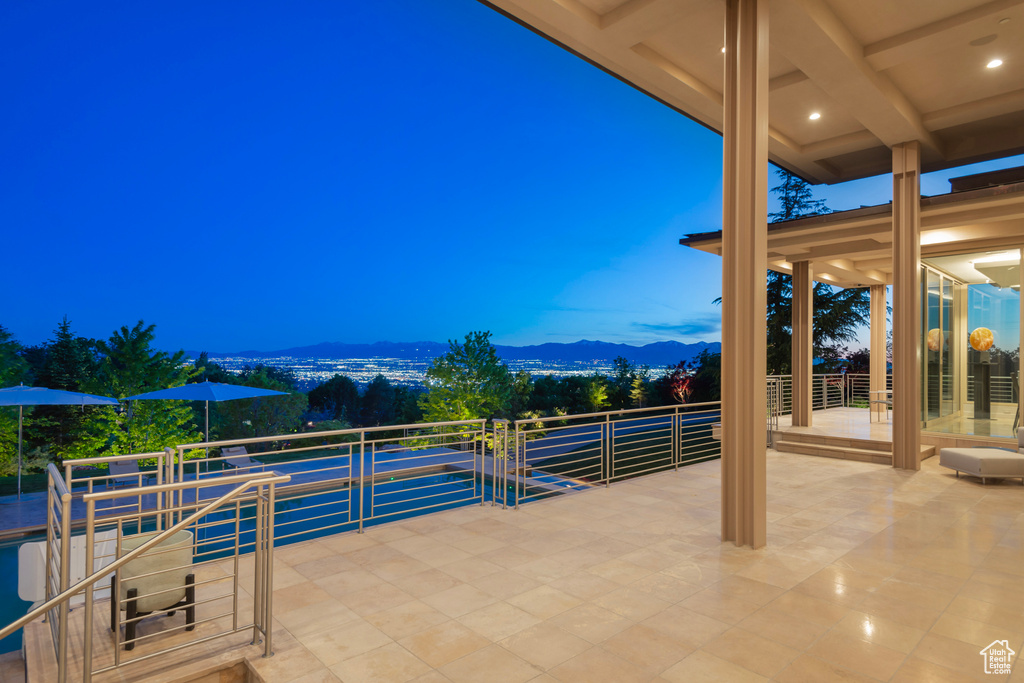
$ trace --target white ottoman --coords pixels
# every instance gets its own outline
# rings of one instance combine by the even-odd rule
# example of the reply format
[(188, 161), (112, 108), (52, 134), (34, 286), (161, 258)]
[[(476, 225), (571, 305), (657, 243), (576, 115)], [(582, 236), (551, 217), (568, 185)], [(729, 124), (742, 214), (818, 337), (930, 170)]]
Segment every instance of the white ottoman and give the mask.
[(957, 471), (957, 477), (961, 472), (982, 478), (983, 485), (987, 478), (1020, 478), (1024, 486), (1024, 454), (1008, 450), (996, 448), (941, 448), (940, 453), (940, 465)]

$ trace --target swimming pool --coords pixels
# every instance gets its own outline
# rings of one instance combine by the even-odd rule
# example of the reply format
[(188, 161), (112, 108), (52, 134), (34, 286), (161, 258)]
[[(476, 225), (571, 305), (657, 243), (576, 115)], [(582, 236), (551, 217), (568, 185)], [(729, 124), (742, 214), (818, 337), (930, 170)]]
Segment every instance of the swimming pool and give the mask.
[[(18, 596), (18, 549), (24, 543), (28, 542), (45, 541), (45, 535), (35, 535), (33, 536), (20, 536), (15, 539), (0, 541), (0, 575), (6, 578), (0, 584), (0, 624), (6, 625), (25, 615), (31, 606), (32, 602), (21, 600)], [(0, 642), (0, 654), (21, 649), (22, 642), (22, 632), (20, 630)]]

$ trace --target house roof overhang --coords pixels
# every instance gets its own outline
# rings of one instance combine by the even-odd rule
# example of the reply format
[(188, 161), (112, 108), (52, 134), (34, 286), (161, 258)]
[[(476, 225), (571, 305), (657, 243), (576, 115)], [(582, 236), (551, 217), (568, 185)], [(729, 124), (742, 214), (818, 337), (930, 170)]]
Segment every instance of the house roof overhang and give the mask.
[[(892, 204), (885, 204), (769, 224), (766, 268), (791, 274), (793, 262), (809, 261), (815, 279), (842, 287), (860, 287), (892, 283)], [(932, 256), (1024, 246), (1024, 182), (921, 198), (921, 256)], [(718, 255), (722, 254), (722, 231), (686, 235), (679, 244)]]
[[(769, 156), (772, 161), (814, 183), (835, 183), (891, 171), (891, 145), (917, 139), (922, 148), (922, 169), (926, 172), (1024, 152), (1024, 0), (937, 0), (897, 2), (890, 0), (772, 0), (769, 9)], [(722, 131), (724, 2), (712, 0), (480, 0), (527, 27), (710, 128)], [(999, 68), (986, 68), (993, 59), (1003, 60)], [(808, 119), (813, 111), (821, 114), (817, 120)]]

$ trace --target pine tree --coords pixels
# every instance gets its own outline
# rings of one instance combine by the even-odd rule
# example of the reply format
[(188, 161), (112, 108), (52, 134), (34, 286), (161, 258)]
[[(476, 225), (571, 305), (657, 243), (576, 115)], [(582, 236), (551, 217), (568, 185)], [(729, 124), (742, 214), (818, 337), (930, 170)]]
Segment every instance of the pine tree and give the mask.
[[(93, 341), (73, 334), (70, 321), (65, 316), (54, 331), (54, 338), (44, 346), (44, 359), (36, 381), (37, 386), (70, 391), (81, 391), (96, 369), (95, 345)], [(73, 444), (82, 434), (88, 412), (97, 409), (92, 407), (58, 406), (40, 406), (34, 409), (30, 440), (39, 447), (46, 449), (57, 462), (67, 456)]]
[[(6, 328), (0, 325), (0, 387), (14, 386), (26, 379), (28, 365), (21, 356), (22, 346)], [(18, 408), (0, 408), (0, 475), (12, 473), (16, 470)]]
[[(84, 436), (71, 446), (69, 457), (88, 457), (104, 454), (122, 454), (157, 451), (174, 444), (195, 442), (200, 435), (191, 406), (185, 401), (133, 401), (124, 411), (109, 407), (100, 407), (87, 417)], [(155, 332), (155, 325), (146, 326), (141, 319), (133, 328), (121, 327), (106, 341), (97, 341), (96, 346), (101, 357), (95, 375), (82, 389), (87, 392), (124, 399), (129, 396), (150, 391), (183, 385), (195, 370), (184, 362), (184, 351), (172, 355), (152, 348)]]
[[(868, 323), (870, 314), (870, 298), (868, 289), (844, 289), (817, 282), (814, 286), (813, 304), (814, 312), (813, 344), (816, 356), (824, 348), (855, 340), (857, 328)], [(769, 374), (786, 374), (791, 373), (792, 279), (790, 275), (769, 270), (767, 276), (767, 366)], [(812, 191), (808, 183), (784, 169), (776, 169), (780, 183), (770, 191), (778, 197), (780, 211), (769, 213), (769, 219), (774, 222), (830, 213), (825, 201), (813, 199)]]

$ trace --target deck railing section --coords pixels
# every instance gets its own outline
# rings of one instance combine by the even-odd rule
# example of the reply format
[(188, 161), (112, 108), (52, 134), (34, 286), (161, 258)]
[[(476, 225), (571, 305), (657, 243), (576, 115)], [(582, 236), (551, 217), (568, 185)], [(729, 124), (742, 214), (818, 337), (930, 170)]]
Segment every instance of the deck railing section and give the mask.
[[(67, 591), (70, 585), (71, 519), (72, 495), (63, 477), (54, 464), (47, 465), (48, 480), (47, 495), (47, 538), (45, 548), (45, 597), (47, 601)], [(46, 613), (57, 660), (62, 661), (66, 660), (68, 619), (70, 607), (69, 602), (65, 601), (51, 606)]]
[[(290, 477), (264, 473), (229, 476), (203, 484), (218, 489), (218, 495), (208, 502), (98, 516), (104, 505), (124, 495), (134, 499), (144, 495), (139, 489), (94, 491), (83, 496), (86, 512), (85, 533), (72, 537), (70, 523), (71, 494), (60, 472), (53, 465), (49, 471), (51, 488), (47, 546), (47, 601), (0, 632), (1, 639), (43, 614), (50, 623), (56, 658), (56, 681), (64, 683), (70, 671), (79, 672), (86, 683), (95, 675), (180, 651), (230, 635), (251, 630), (253, 645), (264, 639), (264, 656), (272, 655), (273, 583), (273, 555), (276, 486), (288, 483)], [(170, 497), (192, 483), (146, 485), (147, 494), (164, 493)], [(252, 553), (243, 560), (244, 545), (240, 529), (245, 525), (252, 526)], [(255, 501), (255, 516), (240, 514), (246, 501)], [(72, 553), (72, 541), (84, 546), (84, 560)], [(95, 612), (97, 601), (109, 606), (102, 617)], [(69, 610), (77, 599), (84, 598), (84, 609)], [(250, 583), (248, 571), (240, 569), (242, 561), (253, 565)], [(69, 578), (81, 569), (84, 578), (73, 584)], [(200, 529), (219, 528), (219, 535), (201, 534)], [(60, 517), (52, 503), (60, 500)], [(185, 618), (170, 619), (179, 611)], [(177, 521), (162, 529), (168, 519)]]
[[(283, 513), (278, 523), (278, 540), (284, 542), (302, 540), (323, 534), (325, 530), (344, 531), (395, 518), (484, 500), (485, 490), (484, 460), (486, 420), (466, 421), (351, 429), (216, 441), (179, 445), (173, 457), (176, 481), (201, 483), (222, 476), (225, 469), (238, 472), (269, 471), (290, 474), (292, 483), (279, 489), (278, 500)], [(195, 499), (198, 494), (184, 489), (178, 495), (180, 500)], [(245, 449), (244, 455), (227, 455), (240, 447)]]
[(512, 494), (510, 505), (516, 508), (522, 503), (603, 485), (628, 478), (677, 468), (682, 465), (720, 457), (720, 443), (713, 438), (714, 425), (720, 422), (720, 402), (707, 403), (519, 420), (514, 423), (514, 432), (494, 459), (503, 484), (503, 497)]

